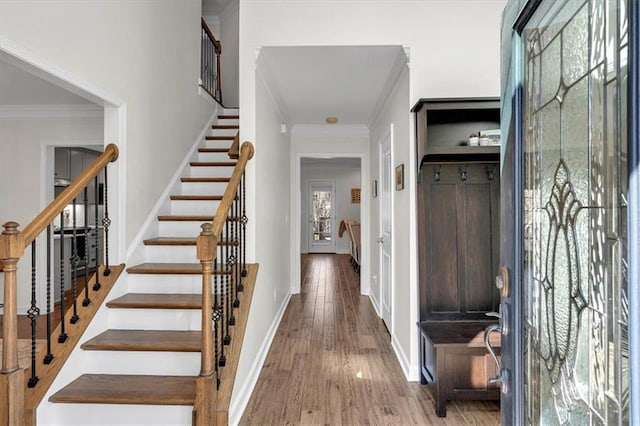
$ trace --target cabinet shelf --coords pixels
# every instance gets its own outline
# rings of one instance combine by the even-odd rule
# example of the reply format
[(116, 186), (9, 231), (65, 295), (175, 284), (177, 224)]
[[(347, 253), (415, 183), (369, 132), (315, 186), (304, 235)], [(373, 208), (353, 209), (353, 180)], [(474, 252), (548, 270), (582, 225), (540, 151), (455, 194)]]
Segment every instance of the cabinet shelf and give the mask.
[(463, 162), (467, 163), (480, 162), (484, 163), (491, 162), (499, 162), (500, 156), (500, 146), (432, 146), (427, 148), (426, 151), (419, 164), (426, 163), (456, 163)]

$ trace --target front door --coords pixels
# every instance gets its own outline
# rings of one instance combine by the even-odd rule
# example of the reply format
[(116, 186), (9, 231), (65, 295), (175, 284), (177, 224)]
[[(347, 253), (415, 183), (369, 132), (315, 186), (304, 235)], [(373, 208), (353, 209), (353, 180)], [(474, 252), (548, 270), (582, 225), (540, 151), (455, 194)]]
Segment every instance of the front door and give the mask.
[(503, 218), (501, 260), (505, 266), (500, 283), (508, 283), (502, 303), (502, 424), (553, 425), (629, 424), (628, 255), (627, 205), (628, 201), (627, 140), (627, 118), (628, 0), (527, 1), (515, 25), (518, 34), (512, 40), (504, 39), (503, 46), (509, 45), (512, 66), (503, 67), (504, 89), (503, 116), (512, 119), (503, 128), (506, 139), (502, 174)]
[(328, 182), (310, 181), (309, 186), (309, 245), (308, 249), (310, 253), (336, 253), (335, 225), (335, 182)]
[(391, 331), (392, 293), (391, 289), (392, 277), (392, 210), (393, 184), (391, 148), (391, 134), (390, 131), (380, 144), (380, 184), (380, 236), (378, 240), (380, 248), (380, 292), (382, 317), (389, 331)]

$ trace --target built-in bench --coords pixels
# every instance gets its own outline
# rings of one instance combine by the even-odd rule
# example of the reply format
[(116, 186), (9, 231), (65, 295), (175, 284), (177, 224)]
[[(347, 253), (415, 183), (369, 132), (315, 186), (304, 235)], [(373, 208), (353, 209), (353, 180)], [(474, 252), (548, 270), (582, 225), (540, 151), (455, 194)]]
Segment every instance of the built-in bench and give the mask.
[[(497, 375), (497, 369), (494, 361), (484, 344), (484, 328), (496, 322), (482, 321), (446, 321), (430, 322), (426, 321), (418, 324), (421, 334), (420, 342), (421, 380), (422, 384), (429, 384), (435, 394), (435, 413), (440, 417), (446, 416), (446, 403), (450, 400), (500, 400), (499, 384), (489, 384), (488, 379)], [(491, 333), (490, 341), (498, 356), (500, 348), (500, 333)]]

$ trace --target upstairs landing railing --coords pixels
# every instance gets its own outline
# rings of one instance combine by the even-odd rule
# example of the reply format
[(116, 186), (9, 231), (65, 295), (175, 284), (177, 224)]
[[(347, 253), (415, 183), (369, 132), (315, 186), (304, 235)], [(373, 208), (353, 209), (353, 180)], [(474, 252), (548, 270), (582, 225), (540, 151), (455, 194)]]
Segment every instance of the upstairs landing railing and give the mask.
[[(246, 226), (249, 220), (246, 214), (246, 201), (245, 170), (248, 160), (253, 157), (254, 149), (252, 143), (246, 142), (240, 147), (238, 160), (212, 223), (204, 223), (200, 234), (197, 239), (197, 256), (202, 266), (202, 338), (201, 369), (196, 388), (196, 403), (194, 409), (194, 424), (199, 426), (228, 423), (228, 406), (235, 377), (240, 346), (244, 328), (237, 329), (235, 335), (231, 326), (238, 326), (236, 315), (240, 307), (240, 295), (245, 289), (245, 281), (248, 277), (248, 267), (246, 261)], [(247, 314), (248, 306), (243, 306), (243, 314)], [(234, 342), (233, 351), (230, 350), (233, 339), (240, 340)]]
[(201, 18), (201, 87), (207, 92), (222, 106), (221, 72), (220, 61), (222, 51), (222, 47), (221, 43), (214, 35), (203, 18)]
[[(18, 223), (12, 221), (4, 223), (4, 230), (0, 236), (0, 262), (3, 266), (4, 290), (2, 325), (2, 360), (0, 374), (0, 425), (22, 425), (35, 423), (35, 408), (58, 372), (46, 368), (54, 365), (61, 366), (54, 348), (61, 348), (68, 355), (70, 351), (69, 327), (83, 319), (86, 324), (89, 319), (82, 316), (101, 289), (101, 281), (108, 280), (112, 270), (109, 264), (109, 227), (111, 223), (108, 205), (108, 186), (107, 165), (118, 158), (118, 150), (115, 144), (109, 144), (98, 158), (85, 170), (30, 223), (20, 232)], [(30, 289), (20, 289), (31, 293), (30, 306), (24, 316), (18, 316), (18, 262), (29, 247), (31, 255), (31, 276)], [(46, 244), (46, 301), (38, 300), (37, 241)], [(26, 322), (30, 332), (30, 362), (26, 369), (19, 365), (18, 351), (19, 343), (19, 330), (21, 322)], [(60, 265), (59, 286), (60, 300), (59, 307), (51, 297), (56, 294), (52, 284), (56, 278), (52, 274), (52, 245), (54, 233), (60, 236), (60, 255), (53, 261)], [(71, 238), (71, 253), (65, 254), (64, 238)], [(59, 230), (52, 232), (54, 221), (60, 217)], [(104, 252), (97, 236), (104, 231)], [(84, 244), (80, 246), (79, 232), (85, 233)], [(66, 292), (71, 292), (70, 307), (65, 297)], [(69, 205), (72, 210), (68, 218), (64, 212)], [(45, 324), (38, 320), (42, 313), (46, 318)], [(46, 370), (45, 377), (38, 377), (41, 369)], [(89, 276), (91, 267), (100, 272)], [(83, 218), (78, 217), (76, 210), (83, 211)], [(31, 389), (38, 394), (26, 396)], [(54, 317), (60, 317), (60, 323), (56, 324)], [(73, 311), (70, 315), (65, 315), (68, 309)], [(39, 326), (47, 328), (44, 334)], [(60, 333), (53, 336), (54, 328)], [(84, 209), (75, 209), (79, 205), (83, 205)], [(76, 225), (84, 223), (83, 229)], [(78, 298), (82, 300), (79, 307)]]

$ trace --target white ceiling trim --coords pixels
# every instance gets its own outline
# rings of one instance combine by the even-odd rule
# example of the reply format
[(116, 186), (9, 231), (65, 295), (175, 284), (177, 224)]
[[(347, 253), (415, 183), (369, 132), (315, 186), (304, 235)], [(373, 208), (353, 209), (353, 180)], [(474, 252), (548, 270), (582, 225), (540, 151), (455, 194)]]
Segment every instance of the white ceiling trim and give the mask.
[(96, 105), (4, 105), (0, 107), (0, 119), (51, 118), (97, 118), (105, 116), (103, 107)]
[(350, 137), (369, 137), (369, 128), (365, 125), (321, 125), (299, 124), (295, 124), (291, 130), (291, 134), (320, 135), (343, 136)]
[(371, 115), (369, 118), (368, 123), (369, 128), (373, 128), (375, 124), (379, 119), (385, 108), (390, 97), (394, 92), (404, 72), (408, 70), (409, 66), (409, 55), (408, 48), (404, 47), (398, 53), (395, 58), (394, 63), (386, 81), (380, 93), (380, 97), (378, 99)]

